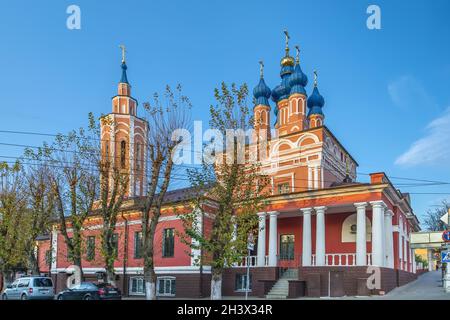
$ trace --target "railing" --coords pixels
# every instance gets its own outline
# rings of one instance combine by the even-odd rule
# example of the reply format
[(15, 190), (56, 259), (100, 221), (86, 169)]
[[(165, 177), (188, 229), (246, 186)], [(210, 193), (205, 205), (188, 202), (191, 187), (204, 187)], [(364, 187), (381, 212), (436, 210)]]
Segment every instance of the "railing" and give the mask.
[[(356, 266), (356, 254), (354, 253), (335, 253), (331, 254), (325, 254), (325, 266)], [(366, 261), (367, 265), (371, 265), (372, 263), (372, 256), (370, 253), (366, 255)], [(316, 266), (316, 256), (314, 253), (312, 256), (312, 266)]]
[[(356, 253), (331, 253), (325, 255), (325, 266), (356, 266)], [(296, 268), (302, 266), (302, 255), (296, 255), (293, 257), (287, 257), (277, 256), (277, 266), (283, 268)], [(247, 256), (242, 258), (242, 261), (234, 264), (233, 267), (257, 267), (257, 256)], [(372, 265), (372, 254), (368, 253), (366, 256), (366, 265)], [(311, 265), (316, 267), (316, 256), (314, 253), (311, 257)], [(267, 254), (264, 258), (264, 266), (268, 266), (269, 258)]]
[[(243, 257), (241, 262), (239, 262), (233, 265), (233, 267), (248, 267), (246, 266), (253, 267), (257, 267), (257, 256), (245, 256), (247, 257)], [(265, 266), (268, 266), (268, 256), (265, 256), (264, 263)]]

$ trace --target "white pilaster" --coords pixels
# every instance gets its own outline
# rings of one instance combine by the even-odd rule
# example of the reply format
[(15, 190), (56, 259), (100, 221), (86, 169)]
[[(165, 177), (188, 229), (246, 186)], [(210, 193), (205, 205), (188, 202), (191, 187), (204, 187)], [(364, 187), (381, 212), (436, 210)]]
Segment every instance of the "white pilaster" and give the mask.
[(325, 243), (325, 213), (326, 207), (322, 206), (323, 207), (315, 207), (316, 215), (316, 266), (324, 266), (325, 264), (325, 256), (326, 252)]
[(305, 208), (300, 210), (303, 212), (303, 227), (302, 250), (302, 266), (311, 266), (312, 253), (312, 249), (311, 226), (311, 218), (312, 208)]
[(367, 260), (366, 256), (367, 254), (366, 241), (367, 243), (366, 234), (366, 210), (367, 202), (362, 202), (360, 203), (356, 203), (354, 204), (357, 210), (357, 224), (356, 247), (356, 265), (361, 266), (367, 265)]
[(279, 213), (275, 211), (271, 211), (273, 212), (269, 212), (269, 224), (270, 222), (269, 231), (269, 253), (268, 262), (269, 266), (273, 266), (272, 267), (277, 265), (277, 217)]
[(312, 167), (308, 166), (308, 188), (310, 191), (313, 187), (313, 180)]
[(384, 266), (383, 238), (384, 238), (383, 230), (384, 218), (384, 207), (385, 205), (383, 201), (375, 201), (371, 202), (372, 207), (372, 265), (381, 267)]
[(258, 234), (257, 253), (257, 267), (261, 267), (265, 266), (266, 246), (266, 213), (264, 212), (260, 212), (256, 215), (258, 215), (259, 224), (258, 229)]
[(58, 231), (54, 226), (52, 231), (51, 246), (51, 271), (49, 272), (53, 273), (57, 273), (57, 266), (58, 246)]
[[(196, 209), (195, 208), (194, 228), (198, 234), (203, 234), (203, 217), (200, 210)], [(191, 251), (191, 266), (198, 266), (200, 262), (201, 254), (201, 249), (199, 248), (192, 248)], [(199, 245), (199, 241), (194, 239), (192, 239), (192, 243), (197, 246)]]
[(384, 215), (385, 231), (385, 250), (386, 262), (385, 266), (390, 268), (394, 268), (394, 264), (393, 237), (393, 233), (392, 220), (393, 212), (390, 210), (386, 210)]
[(314, 189), (318, 189), (319, 188), (318, 171), (318, 167), (316, 166), (314, 166), (313, 171), (313, 180), (314, 184), (313, 182)]

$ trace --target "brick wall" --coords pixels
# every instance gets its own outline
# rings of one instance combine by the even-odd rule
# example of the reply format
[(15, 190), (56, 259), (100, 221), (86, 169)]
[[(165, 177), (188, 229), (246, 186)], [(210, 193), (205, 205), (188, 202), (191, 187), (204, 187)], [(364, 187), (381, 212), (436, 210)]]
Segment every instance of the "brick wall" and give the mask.
[[(343, 283), (345, 295), (353, 296), (358, 294), (358, 279), (367, 279), (371, 274), (367, 273), (367, 267), (358, 267), (303, 267), (299, 268), (299, 280), (307, 280), (309, 275), (314, 274), (320, 274), (320, 292), (321, 296), (328, 296), (329, 286), (329, 272), (343, 272)], [(379, 294), (382, 290), (386, 293), (398, 286), (404, 285), (416, 279), (418, 275), (408, 272), (399, 270), (395, 270), (387, 268), (381, 268), (381, 289), (372, 291), (371, 294)]]
[[(250, 272), (252, 276), (252, 290), (249, 294), (249, 296), (257, 296), (261, 297), (264, 296), (264, 284), (260, 280), (278, 280), (278, 267), (263, 267), (261, 268), (250, 268)], [(235, 292), (235, 282), (236, 274), (246, 274), (247, 270), (244, 266), (243, 268), (228, 268), (224, 270), (222, 281), (222, 294), (225, 296), (244, 296), (246, 292)]]

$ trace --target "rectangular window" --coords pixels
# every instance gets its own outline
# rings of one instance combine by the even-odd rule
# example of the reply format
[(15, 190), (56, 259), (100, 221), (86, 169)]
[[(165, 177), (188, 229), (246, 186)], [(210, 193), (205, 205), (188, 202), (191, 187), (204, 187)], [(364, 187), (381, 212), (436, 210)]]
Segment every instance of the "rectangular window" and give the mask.
[(52, 251), (50, 250), (46, 250), (45, 255), (45, 261), (46, 265), (51, 265), (52, 263)]
[(134, 235), (134, 258), (137, 259), (141, 259), (142, 257), (142, 232), (135, 232)]
[[(235, 291), (244, 291), (244, 293), (247, 289), (247, 274), (236, 274), (235, 283)], [(248, 284), (248, 288), (249, 292), (251, 291), (252, 287), (252, 276), (250, 273), (250, 280)]]
[(176, 285), (175, 278), (173, 277), (158, 277), (157, 280), (157, 294), (160, 296), (175, 296), (176, 292)]
[(173, 257), (174, 255), (174, 230), (173, 228), (163, 229), (163, 241), (162, 256), (165, 257)]
[(281, 235), (280, 240), (280, 259), (283, 260), (294, 260), (294, 248), (295, 236), (293, 235)]
[(112, 236), (112, 241), (113, 247), (115, 251), (115, 256), (117, 260), (118, 257), (118, 237), (119, 239), (118, 233), (114, 233)]
[(278, 184), (278, 194), (284, 194), (289, 193), (289, 183), (281, 183), (283, 184)]
[(145, 283), (143, 277), (131, 277), (130, 280), (130, 295), (145, 295)]
[[(68, 243), (64, 243), (66, 244), (66, 262), (72, 262), (72, 256), (70, 252), (69, 247), (67, 244)], [(69, 240), (72, 241), (72, 237), (69, 237)]]
[(90, 261), (94, 260), (95, 256), (95, 236), (90, 236), (87, 238), (86, 253), (86, 258), (89, 262)]

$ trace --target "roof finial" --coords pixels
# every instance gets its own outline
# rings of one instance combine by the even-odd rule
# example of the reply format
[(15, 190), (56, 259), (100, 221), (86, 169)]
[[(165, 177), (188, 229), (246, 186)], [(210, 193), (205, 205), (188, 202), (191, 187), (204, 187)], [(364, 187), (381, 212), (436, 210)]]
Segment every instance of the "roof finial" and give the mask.
[(296, 50), (296, 63), (299, 64), (300, 60), (300, 49), (298, 45), (295, 46)]
[(261, 59), (259, 62), (260, 66), (260, 77), (263, 78), (264, 74), (264, 63)]
[(285, 38), (286, 48), (285, 46), (286, 56), (290, 55), (289, 54), (289, 43), (290, 37), (287, 29), (284, 30)]
[(121, 47), (122, 53), (122, 63), (125, 63), (126, 59), (125, 60), (126, 56), (125, 57), (126, 53), (126, 49), (125, 45), (119, 45), (120, 49)]
[(314, 73), (314, 87), (318, 87), (317, 86), (318, 80), (317, 82), (318, 74), (316, 68), (313, 73)]

